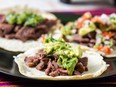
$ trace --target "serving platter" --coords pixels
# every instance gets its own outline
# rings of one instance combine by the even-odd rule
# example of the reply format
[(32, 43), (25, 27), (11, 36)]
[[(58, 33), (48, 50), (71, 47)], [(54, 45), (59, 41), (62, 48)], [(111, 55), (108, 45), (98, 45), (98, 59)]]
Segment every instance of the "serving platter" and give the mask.
[[(23, 78), (30, 79), (30, 78), (24, 76), (19, 73), (18, 67), (16, 63), (15, 64), (13, 56), (17, 56), (15, 55), (20, 54), (18, 53), (12, 52), (1, 49), (0, 50), (0, 72), (4, 73), (5, 74), (17, 77)], [(100, 76), (96, 78), (88, 79), (90, 80), (97, 79), (101, 79), (102, 78), (111, 76), (116, 75), (116, 58), (104, 58), (105, 61), (109, 64), (110, 64), (110, 65), (106, 71)], [(66, 22), (75, 20), (78, 16), (79, 18), (79, 15), (68, 13), (54, 13), (60, 20), (61, 18), (61, 20), (65, 25)], [(35, 80), (37, 80), (36, 78)], [(86, 80), (88, 80), (87, 78)]]

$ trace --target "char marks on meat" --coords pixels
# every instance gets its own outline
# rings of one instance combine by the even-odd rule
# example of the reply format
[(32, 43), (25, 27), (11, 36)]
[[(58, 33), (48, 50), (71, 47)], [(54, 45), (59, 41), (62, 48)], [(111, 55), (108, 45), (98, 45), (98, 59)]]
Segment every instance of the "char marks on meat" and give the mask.
[(47, 58), (46, 57), (46, 52), (42, 49), (41, 49), (36, 53), (36, 57), (37, 55), (39, 59)]
[(87, 67), (88, 60), (87, 57), (83, 57), (85, 58), (80, 58), (78, 61), (77, 65), (76, 65), (75, 69), (81, 73), (83, 73), (83, 72), (88, 70)]
[(35, 39), (34, 36), (35, 32), (34, 28), (26, 27), (22, 27), (16, 34), (16, 38), (17, 38), (23, 41), (26, 41), (30, 39)]
[(88, 38), (84, 38), (77, 34), (76, 35), (75, 34), (73, 38), (74, 40), (75, 41), (79, 43), (88, 43), (89, 41), (89, 39)]
[[(51, 77), (58, 76), (64, 76), (68, 75), (68, 71), (65, 69), (61, 68), (57, 62), (58, 58), (58, 54), (54, 54), (53, 56), (46, 56), (46, 52), (42, 49), (40, 49), (35, 55), (35, 56), (26, 57), (24, 61), (25, 61), (26, 65), (30, 67), (34, 67), (38, 70), (45, 71), (46, 75), (53, 76)], [(85, 56), (84, 58), (81, 58), (79, 59), (77, 64), (73, 73), (73, 75), (81, 75), (83, 72), (88, 70), (87, 66), (88, 60)]]
[(2, 23), (1, 25), (0, 23), (0, 29), (4, 35), (11, 33), (13, 31), (14, 25)]
[(96, 32), (95, 31), (93, 32), (88, 33), (85, 37), (89, 37), (91, 39), (95, 39), (96, 37)]
[(77, 34), (76, 33), (73, 37), (73, 41), (78, 43), (82, 45), (87, 45), (85, 46), (93, 47), (95, 45), (96, 39), (96, 32), (94, 32), (96, 31), (92, 32), (84, 36), (83, 37)]
[(0, 15), (0, 36), (8, 39), (18, 39), (24, 42), (28, 40), (36, 40), (43, 34), (44, 34), (48, 33), (53, 26), (56, 25), (57, 21), (58, 20), (51, 20), (45, 19), (39, 23), (38, 24), (38, 25), (34, 27), (28, 26), (16, 25), (15, 23), (14, 25), (8, 24), (8, 21), (7, 23), (4, 15)]
[[(89, 46), (87, 47), (91, 47), (95, 46), (96, 40), (96, 31), (92, 31), (94, 32), (91, 32), (84, 36), (83, 37), (78, 34), (78, 33), (73, 36), (73, 40), (72, 41), (76, 42), (82, 45)], [(108, 31), (113, 33), (112, 40), (113, 38), (113, 45), (116, 46), (116, 31), (114, 30), (113, 30)], [(109, 38), (108, 40), (109, 42), (111, 38)], [(64, 39), (65, 39), (65, 38), (64, 37)]]
[(39, 63), (36, 67), (36, 69), (41, 70), (42, 70), (47, 67), (47, 64), (49, 60), (48, 58), (43, 58), (45, 59), (41, 59)]
[(26, 57), (24, 61), (25, 61), (26, 65), (30, 67), (34, 67), (37, 66), (37, 65), (39, 61), (38, 57), (34, 57), (36, 56), (32, 57), (34, 56), (30, 57)]

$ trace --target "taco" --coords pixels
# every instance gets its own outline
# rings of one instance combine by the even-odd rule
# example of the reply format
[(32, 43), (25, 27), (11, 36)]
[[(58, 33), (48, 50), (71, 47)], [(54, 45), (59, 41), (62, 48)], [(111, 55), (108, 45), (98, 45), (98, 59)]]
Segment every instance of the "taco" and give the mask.
[(63, 37), (66, 41), (70, 42), (74, 42), (78, 43), (82, 45), (85, 45), (89, 47), (93, 48), (97, 51), (99, 52), (106, 57), (116, 57), (116, 14), (114, 13), (113, 13), (109, 15), (103, 14), (99, 16), (92, 16), (92, 14), (88, 12), (83, 15), (84, 16), (79, 17), (76, 21), (67, 23), (67, 25), (61, 28), (61, 31), (63, 35)]
[(65, 40), (59, 39), (55, 39), (50, 36), (49, 37), (44, 39), (44, 43), (40, 45), (38, 46), (40, 47), (33, 48), (25, 52), (18, 55), (19, 56), (14, 56), (15, 60), (15, 61), (18, 65), (19, 71), (22, 75), (32, 78), (48, 80), (74, 80), (85, 79), (94, 78), (100, 75), (106, 70), (109, 65), (104, 61), (102, 56), (98, 53), (97, 53), (92, 50), (88, 50), (90, 49), (84, 46), (80, 46), (76, 44), (70, 44), (63, 41)]
[(40, 37), (44, 34), (53, 33), (57, 33), (53, 31), (56, 30), (54, 29), (60, 28), (61, 25), (60, 20), (57, 19), (56, 16), (50, 13), (42, 12), (37, 9), (35, 9), (27, 7), (17, 7), (19, 6), (7, 9), (2, 9), (0, 12), (0, 47), (6, 50), (17, 52), (17, 51), (22, 52), (30, 48), (31, 47), (35, 47), (37, 46), (39, 41), (40, 41)]

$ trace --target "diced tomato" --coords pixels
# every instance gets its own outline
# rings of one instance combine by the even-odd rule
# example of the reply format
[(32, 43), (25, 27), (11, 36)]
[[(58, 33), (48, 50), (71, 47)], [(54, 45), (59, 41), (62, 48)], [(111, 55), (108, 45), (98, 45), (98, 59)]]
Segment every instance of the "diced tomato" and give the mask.
[(78, 28), (81, 28), (82, 27), (85, 20), (89, 20), (93, 17), (92, 16), (90, 12), (86, 12), (82, 17), (78, 18), (78, 20), (76, 22)]
[(83, 22), (86, 20), (83, 18), (79, 18), (76, 22), (78, 28), (81, 28), (83, 26)]
[(100, 17), (98, 16), (93, 17), (91, 20), (93, 21), (91, 22), (97, 23), (95, 22), (100, 23), (101, 23)]
[(99, 51), (104, 47), (101, 45), (99, 46), (95, 46), (93, 47)]
[(108, 32), (102, 32), (102, 36), (107, 36), (108, 34)]
[(107, 54), (111, 54), (111, 48), (107, 46), (105, 46), (100, 50), (103, 52)]
[(109, 32), (102, 32), (102, 36), (106, 36), (110, 38), (114, 35), (113, 33)]
[(92, 14), (89, 12), (87, 12), (83, 14), (85, 15), (81, 16), (85, 19), (91, 19), (92, 18)]
[(101, 46), (103, 45), (99, 46), (95, 46), (93, 47), (99, 51), (101, 51), (105, 53), (106, 54), (111, 54), (111, 48), (107, 46)]

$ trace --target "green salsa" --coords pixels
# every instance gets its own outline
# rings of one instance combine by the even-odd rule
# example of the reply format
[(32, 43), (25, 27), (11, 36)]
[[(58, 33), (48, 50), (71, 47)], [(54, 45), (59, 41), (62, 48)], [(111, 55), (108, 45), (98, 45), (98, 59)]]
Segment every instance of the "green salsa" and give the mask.
[(26, 26), (35, 26), (41, 21), (44, 19), (41, 15), (37, 15), (33, 13), (28, 12), (24, 12), (22, 13), (8, 13), (10, 14), (6, 15), (6, 19), (9, 24), (18, 24)]
[(78, 57), (79, 59), (82, 55), (82, 51), (80, 47), (81, 46), (75, 46), (75, 48), (71, 48), (73, 47), (64, 41), (65, 40), (59, 39), (57, 40), (53, 38), (52, 37), (50, 34), (48, 38), (45, 38), (44, 44), (45, 44), (44, 50), (47, 52), (47, 56), (51, 56), (55, 54), (59, 55), (58, 56), (58, 58), (57, 63), (61, 66), (59, 67), (63, 67), (62, 68), (67, 70), (69, 75), (72, 75), (75, 67), (78, 61)]

